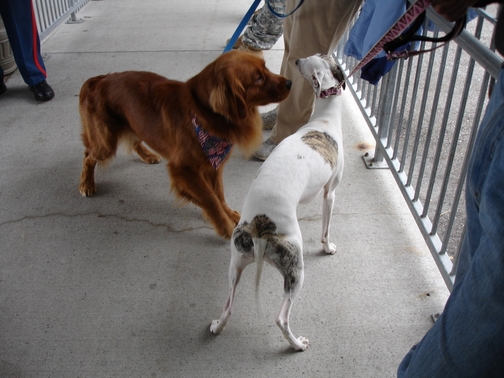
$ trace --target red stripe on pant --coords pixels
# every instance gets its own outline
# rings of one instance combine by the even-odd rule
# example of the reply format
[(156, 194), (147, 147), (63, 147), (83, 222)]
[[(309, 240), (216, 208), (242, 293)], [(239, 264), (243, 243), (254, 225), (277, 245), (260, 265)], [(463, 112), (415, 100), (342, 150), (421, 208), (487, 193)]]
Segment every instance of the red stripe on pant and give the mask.
[(37, 27), (34, 10), (33, 5), (31, 2), (32, 25), (33, 55), (34, 62), (38, 69), (41, 71), (46, 78), (47, 76), (46, 70), (43, 67), (43, 66), (39, 60), (40, 52), (39, 54), (38, 47), (38, 34)]

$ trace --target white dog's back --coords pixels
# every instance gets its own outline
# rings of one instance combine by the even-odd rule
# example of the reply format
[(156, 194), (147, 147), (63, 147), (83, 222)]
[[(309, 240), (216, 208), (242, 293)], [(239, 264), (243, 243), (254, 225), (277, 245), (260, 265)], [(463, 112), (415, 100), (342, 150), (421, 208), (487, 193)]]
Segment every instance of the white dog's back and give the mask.
[(305, 126), (279, 144), (260, 168), (248, 191), (254, 195), (247, 195), (242, 211), (241, 223), (245, 221), (249, 222), (256, 214), (265, 214), (279, 226), (279, 233), (287, 217), (296, 219), (296, 212), (297, 204), (311, 201), (319, 194), (325, 185), (333, 179), (340, 179), (343, 162), (342, 146), (339, 142), (340, 137), (334, 135), (334, 131), (329, 128), (325, 131), (318, 124), (315, 129), (311, 123)]

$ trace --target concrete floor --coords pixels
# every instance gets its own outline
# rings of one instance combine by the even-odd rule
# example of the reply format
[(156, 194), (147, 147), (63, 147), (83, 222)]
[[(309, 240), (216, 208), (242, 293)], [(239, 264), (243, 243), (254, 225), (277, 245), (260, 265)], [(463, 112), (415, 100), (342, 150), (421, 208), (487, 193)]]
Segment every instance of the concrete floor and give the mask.
[[(261, 284), (262, 314), (257, 311), (253, 293), (254, 266), (246, 270), (238, 290), (235, 311), (225, 331), (217, 337), (207, 331), (211, 320), (219, 316), (227, 294), (228, 242), (217, 237), (197, 207), (175, 205), (164, 165), (149, 166), (122, 152), (107, 168), (97, 171), (98, 194), (93, 198), (82, 198), (77, 189), (83, 151), (77, 106), (80, 87), (87, 78), (100, 74), (131, 69), (153, 71), (174, 79), (187, 80), (218, 56), (248, 8), (250, 1), (189, 0), (185, 2), (111, 0), (90, 2), (77, 15), (84, 23), (60, 26), (43, 42), (42, 49), (56, 98), (47, 103), (36, 103), (17, 72), (7, 81), (8, 91), (0, 97), (0, 338), (0, 377), (302, 377), (393, 377), (404, 354), (431, 326), (430, 314), (441, 310), (449, 293), (389, 171), (365, 169), (361, 155), (374, 144), (351, 94), (345, 93), (344, 128), (346, 166), (342, 184), (338, 187), (332, 229), (340, 250), (333, 256), (323, 255), (319, 241), (321, 225), (321, 199), (299, 207), (299, 217), (304, 239), (305, 283), (293, 309), (291, 324), (294, 334), (307, 337), (312, 345), (303, 353), (293, 353), (274, 323), (282, 295), (282, 280), (275, 270), (266, 266)], [(239, 210), (250, 183), (261, 162), (245, 160), (237, 151), (226, 166), (224, 176), (227, 202)], [(278, 73), (282, 55), (282, 41), (265, 54), (268, 67)]]

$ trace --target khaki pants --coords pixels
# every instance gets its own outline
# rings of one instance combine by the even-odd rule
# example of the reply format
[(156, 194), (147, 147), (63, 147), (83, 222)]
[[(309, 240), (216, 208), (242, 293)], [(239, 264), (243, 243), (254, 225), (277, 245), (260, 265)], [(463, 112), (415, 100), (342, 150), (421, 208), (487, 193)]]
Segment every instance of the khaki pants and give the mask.
[[(286, 137), (294, 133), (309, 120), (312, 113), (314, 100), (314, 92), (309, 82), (298, 73), (295, 63), (297, 59), (307, 57), (319, 53), (330, 55), (335, 49), (341, 38), (346, 31), (350, 22), (360, 7), (362, 0), (306, 0), (300, 8), (292, 15), (285, 18), (283, 26), (284, 30), (284, 39), (285, 49), (280, 74), (293, 81), (291, 92), (288, 98), (279, 104), (277, 122), (271, 132), (270, 139), (276, 144), (280, 143)], [(298, 4), (299, 0), (286, 0), (286, 13), (290, 12)]]

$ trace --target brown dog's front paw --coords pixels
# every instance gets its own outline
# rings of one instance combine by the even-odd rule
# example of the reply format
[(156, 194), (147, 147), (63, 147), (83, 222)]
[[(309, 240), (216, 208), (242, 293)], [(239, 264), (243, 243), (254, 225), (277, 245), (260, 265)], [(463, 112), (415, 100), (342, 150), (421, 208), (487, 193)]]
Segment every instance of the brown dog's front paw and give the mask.
[(229, 215), (231, 219), (235, 224), (235, 227), (238, 224), (241, 217), (240, 213), (236, 211), (232, 210), (230, 210)]
[(216, 228), (216, 232), (222, 237), (226, 239), (231, 239), (234, 229), (236, 225), (234, 222), (229, 221)]
[(93, 184), (81, 183), (79, 186), (79, 192), (80, 192), (82, 196), (87, 197), (92, 196), (96, 191), (96, 186)]

